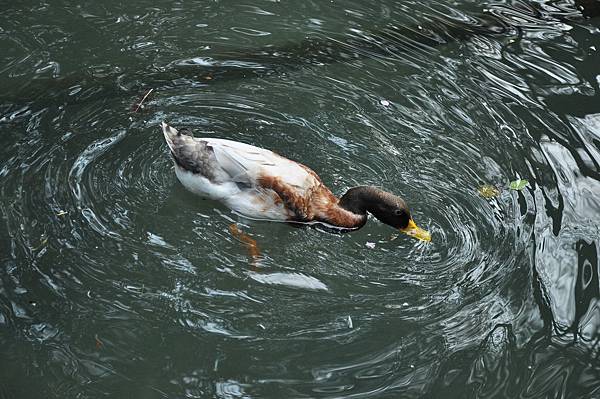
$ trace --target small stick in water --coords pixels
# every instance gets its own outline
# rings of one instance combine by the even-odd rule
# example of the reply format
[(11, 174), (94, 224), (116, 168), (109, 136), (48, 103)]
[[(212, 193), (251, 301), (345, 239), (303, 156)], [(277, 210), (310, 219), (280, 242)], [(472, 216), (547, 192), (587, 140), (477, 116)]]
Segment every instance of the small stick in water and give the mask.
[(141, 108), (143, 104), (143, 103), (147, 98), (154, 90), (155, 89), (149, 89), (138, 104), (137, 105), (137, 106), (133, 112), (135, 113), (139, 111)]

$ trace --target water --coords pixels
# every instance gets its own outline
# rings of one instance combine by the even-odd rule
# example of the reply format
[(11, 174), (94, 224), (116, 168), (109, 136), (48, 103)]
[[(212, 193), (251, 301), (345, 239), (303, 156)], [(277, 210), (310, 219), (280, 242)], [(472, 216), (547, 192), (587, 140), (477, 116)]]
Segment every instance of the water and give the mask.
[[(177, 2), (23, 2), (5, 7), (0, 17), (0, 217), (0, 397), (215, 397), (219, 398), (590, 397), (600, 396), (599, 332), (600, 102), (600, 22), (594, 18), (584, 19), (571, 2), (495, 2), (482, 6), (477, 2), (254, 2)], [(373, 220), (358, 232), (342, 235), (242, 219), (216, 203), (195, 198), (177, 183), (158, 125), (162, 119), (208, 136), (228, 138), (266, 147), (311, 166), (338, 196), (354, 185), (372, 184), (402, 195), (410, 205), (417, 223), (433, 232), (431, 245), (412, 240)], [(255, 262), (228, 227), (233, 223), (259, 243), (261, 258)], [(476, 190), (485, 183), (502, 187), (499, 197), (485, 200)], [(521, 192), (506, 189), (515, 178), (526, 178), (530, 184)]]

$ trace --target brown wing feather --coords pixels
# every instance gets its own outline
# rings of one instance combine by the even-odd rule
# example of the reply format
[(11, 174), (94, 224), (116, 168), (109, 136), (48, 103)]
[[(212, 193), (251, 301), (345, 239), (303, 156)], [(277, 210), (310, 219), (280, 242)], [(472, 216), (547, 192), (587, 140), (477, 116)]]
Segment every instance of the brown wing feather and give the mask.
[(366, 221), (366, 215), (357, 215), (342, 208), (338, 204), (339, 200), (323, 183), (319, 176), (309, 168), (302, 164), (298, 163), (311, 177), (305, 184), (302, 191), (287, 183), (280, 177), (262, 174), (257, 181), (262, 188), (273, 190), (284, 204), (286, 208), (292, 212), (294, 216), (290, 221), (299, 222), (320, 222), (343, 228), (357, 228), (362, 226)]

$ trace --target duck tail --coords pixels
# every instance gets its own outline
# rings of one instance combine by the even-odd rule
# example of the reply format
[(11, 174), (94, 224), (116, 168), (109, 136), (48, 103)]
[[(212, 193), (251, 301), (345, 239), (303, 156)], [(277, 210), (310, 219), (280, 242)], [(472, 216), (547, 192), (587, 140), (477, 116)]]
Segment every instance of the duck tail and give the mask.
[(176, 129), (170, 126), (166, 123), (164, 122), (165, 121), (161, 122), (161, 127), (166, 141), (172, 153), (175, 149), (175, 145), (174, 142), (175, 138), (181, 135), (181, 133)]

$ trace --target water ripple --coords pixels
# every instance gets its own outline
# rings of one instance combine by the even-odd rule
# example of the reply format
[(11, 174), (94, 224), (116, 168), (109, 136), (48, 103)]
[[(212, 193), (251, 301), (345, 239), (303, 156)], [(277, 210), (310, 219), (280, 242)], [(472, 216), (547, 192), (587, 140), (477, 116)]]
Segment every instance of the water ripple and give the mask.
[[(341, 397), (556, 396), (569, 387), (591, 397), (597, 390), (599, 245), (600, 112), (597, 108), (598, 26), (594, 19), (584, 20), (570, 2), (492, 3), (484, 10), (472, 3), (379, 3), (352, 1), (340, 5), (311, 1), (301, 4), (268, 3), (171, 5), (164, 7), (142, 0), (135, 7), (116, 3), (8, 6), (0, 19), (0, 79), (3, 83), (0, 125), (4, 144), (0, 150), (0, 342), (12, 365), (0, 383), (0, 396), (44, 391), (58, 397), (135, 392), (144, 396), (235, 397)], [(245, 220), (215, 202), (202, 200), (185, 191), (176, 180), (158, 125), (163, 120), (193, 129), (195, 134), (233, 139), (271, 149), (312, 167), (338, 196), (358, 184), (371, 184), (404, 196), (418, 224), (432, 231), (431, 245), (406, 238), (374, 220), (353, 234), (337, 235), (313, 229)], [(232, 222), (258, 242), (261, 255), (257, 261), (228, 230)], [(486, 183), (500, 187), (496, 198), (483, 198), (476, 189)], [(508, 190), (510, 180), (529, 179), (524, 191)], [(40, 384), (21, 384), (23, 375), (39, 377)]]

